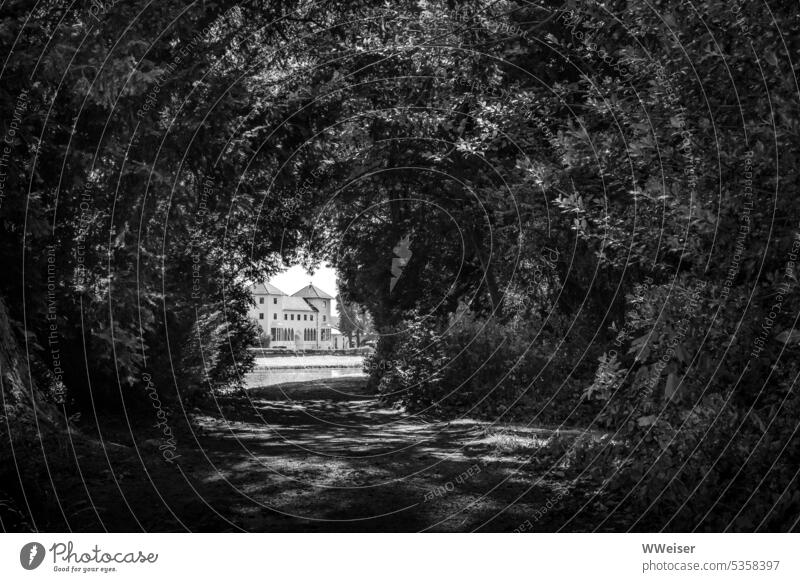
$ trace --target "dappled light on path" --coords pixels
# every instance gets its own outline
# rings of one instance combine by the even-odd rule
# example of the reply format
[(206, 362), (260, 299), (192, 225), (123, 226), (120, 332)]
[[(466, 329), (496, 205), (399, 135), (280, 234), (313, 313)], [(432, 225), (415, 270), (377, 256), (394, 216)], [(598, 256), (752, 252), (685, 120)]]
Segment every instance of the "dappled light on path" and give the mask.
[[(342, 379), (254, 389), (241, 396), (218, 398), (216, 410), (196, 410), (191, 419), (198, 450), (184, 450), (178, 463), (180, 475), (154, 464), (150, 469), (160, 490), (189, 530), (311, 531), (514, 531), (548, 501), (564, 493), (566, 485), (550, 478), (536, 479), (530, 460), (552, 432), (518, 427), (513, 433), (499, 432), (487, 423), (468, 420), (445, 422), (421, 418), (384, 406), (365, 391), (363, 380)], [(146, 526), (160, 530), (181, 529), (174, 523), (153, 517)], [(137, 508), (137, 515), (146, 519), (156, 509)], [(507, 447), (510, 438), (516, 446)]]

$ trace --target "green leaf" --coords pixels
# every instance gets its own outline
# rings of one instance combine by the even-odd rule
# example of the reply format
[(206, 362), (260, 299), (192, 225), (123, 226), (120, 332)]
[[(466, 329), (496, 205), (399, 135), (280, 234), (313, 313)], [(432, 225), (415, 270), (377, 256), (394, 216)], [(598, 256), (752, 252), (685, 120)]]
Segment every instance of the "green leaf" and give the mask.
[(652, 426), (657, 421), (657, 416), (653, 415), (647, 415), (649, 416), (644, 416), (637, 419), (638, 426), (643, 427)]
[(673, 373), (668, 373), (665, 391), (664, 395), (666, 400), (671, 400), (676, 393), (680, 383), (680, 379), (677, 374)]

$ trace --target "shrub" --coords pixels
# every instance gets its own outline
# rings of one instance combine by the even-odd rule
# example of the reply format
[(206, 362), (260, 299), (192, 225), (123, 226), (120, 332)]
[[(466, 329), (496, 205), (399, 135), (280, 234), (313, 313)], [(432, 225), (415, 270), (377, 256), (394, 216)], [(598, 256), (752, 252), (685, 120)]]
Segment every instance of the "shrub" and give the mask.
[[(800, 496), (791, 494), (797, 464), (799, 439), (795, 430), (799, 407), (792, 388), (800, 368), (795, 359), (776, 362), (775, 354), (767, 353), (766, 362), (748, 357), (765, 312), (755, 306), (742, 325), (742, 315), (735, 307), (744, 290), (731, 289), (729, 305), (720, 300), (719, 287), (689, 285), (682, 279), (670, 285), (649, 286), (628, 297), (627, 339), (601, 356), (594, 381), (584, 392), (584, 399), (602, 403), (597, 422), (618, 432), (628, 445), (623, 466), (607, 464), (608, 488), (619, 512), (629, 515), (625, 522), (645, 530), (661, 529), (718, 531), (728, 528), (744, 532), (760, 528), (785, 530), (794, 526), (786, 515), (797, 515)], [(772, 341), (770, 352), (780, 348)], [(776, 336), (790, 338), (791, 333)]]
[[(384, 399), (415, 411), (424, 410), (448, 415), (463, 414), (495, 418), (529, 418), (537, 416), (545, 420), (561, 420), (578, 402), (579, 394), (568, 383), (565, 391), (560, 382), (565, 376), (569, 355), (556, 352), (554, 335), (531, 322), (516, 321), (505, 323), (491, 317), (481, 317), (471, 313), (463, 313), (452, 319), (444, 330), (437, 332), (430, 329), (430, 321), (412, 319), (405, 322), (405, 331), (395, 336), (385, 336), (380, 340), (378, 348), (365, 365), (373, 384)], [(559, 390), (558, 399), (550, 398)]]

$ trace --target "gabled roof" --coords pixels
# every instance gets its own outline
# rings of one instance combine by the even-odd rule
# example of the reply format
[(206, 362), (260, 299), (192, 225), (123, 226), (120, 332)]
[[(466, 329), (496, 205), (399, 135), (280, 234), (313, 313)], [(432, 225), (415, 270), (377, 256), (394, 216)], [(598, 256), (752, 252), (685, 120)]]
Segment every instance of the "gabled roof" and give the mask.
[(253, 286), (251, 291), (255, 294), (263, 294), (284, 296), (288, 295), (273, 285), (267, 282), (268, 283), (261, 283)]
[(313, 298), (328, 299), (333, 299), (333, 297), (316, 287), (312, 284), (310, 284), (291, 295), (294, 297)]
[(303, 299), (299, 297), (288, 297), (288, 296), (283, 299), (283, 303), (282, 307), (284, 311), (290, 310), (291, 311), (300, 311), (317, 312), (318, 310)]

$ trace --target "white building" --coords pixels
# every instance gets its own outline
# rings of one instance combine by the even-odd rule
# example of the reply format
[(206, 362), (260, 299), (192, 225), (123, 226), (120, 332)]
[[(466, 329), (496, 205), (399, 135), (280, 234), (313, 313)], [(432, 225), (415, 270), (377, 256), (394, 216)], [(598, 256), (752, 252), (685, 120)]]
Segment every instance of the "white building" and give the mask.
[(311, 284), (290, 296), (268, 283), (254, 285), (251, 290), (255, 299), (255, 306), (251, 308), (250, 316), (256, 319), (264, 333), (270, 337), (270, 347), (285, 347), (291, 349), (331, 349), (331, 307), (332, 297)]

